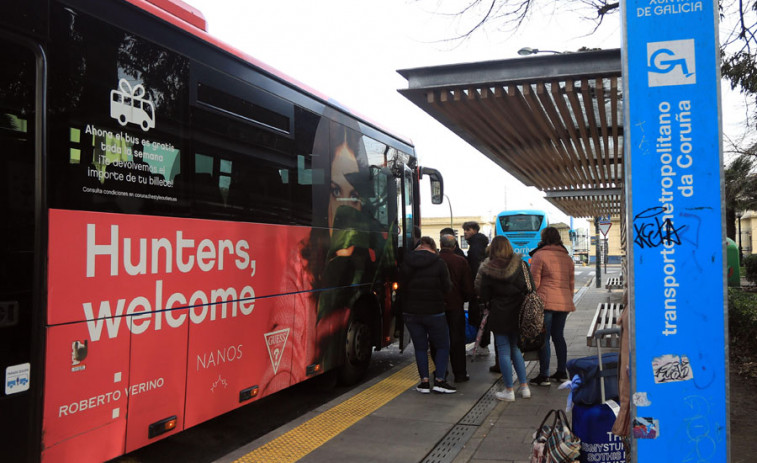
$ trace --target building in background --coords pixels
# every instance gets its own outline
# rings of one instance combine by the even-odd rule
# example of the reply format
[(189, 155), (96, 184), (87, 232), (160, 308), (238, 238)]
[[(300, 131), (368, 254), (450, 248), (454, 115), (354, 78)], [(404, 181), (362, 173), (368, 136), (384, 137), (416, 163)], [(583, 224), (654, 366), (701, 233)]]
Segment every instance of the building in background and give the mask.
[(741, 254), (745, 256), (752, 254), (757, 244), (757, 238), (753, 232), (757, 230), (757, 212), (753, 211), (745, 211), (741, 217), (736, 219), (735, 226), (736, 233), (735, 240), (736, 244), (740, 247)]

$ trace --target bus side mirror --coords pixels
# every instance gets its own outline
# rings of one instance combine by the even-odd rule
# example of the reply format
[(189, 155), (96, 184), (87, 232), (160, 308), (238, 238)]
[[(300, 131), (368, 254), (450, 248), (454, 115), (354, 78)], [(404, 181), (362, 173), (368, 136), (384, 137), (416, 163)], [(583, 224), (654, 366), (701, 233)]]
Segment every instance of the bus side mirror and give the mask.
[(424, 167), (420, 167), (420, 176), (427, 175), (429, 176), (431, 185), (431, 200), (432, 204), (438, 205), (443, 203), (444, 193), (443, 183), (443, 179), (441, 173), (437, 170), (432, 168)]

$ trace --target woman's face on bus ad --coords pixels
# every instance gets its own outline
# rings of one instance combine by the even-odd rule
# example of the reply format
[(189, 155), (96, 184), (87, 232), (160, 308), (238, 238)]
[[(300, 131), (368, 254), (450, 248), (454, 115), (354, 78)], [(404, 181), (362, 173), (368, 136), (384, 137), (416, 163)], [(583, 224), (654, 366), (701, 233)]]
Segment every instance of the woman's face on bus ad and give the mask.
[(336, 148), (331, 168), (331, 181), (328, 214), (328, 221), (329, 227), (333, 226), (337, 208), (341, 206), (349, 206), (361, 211), (362, 207), (357, 189), (348, 181), (346, 175), (359, 172), (357, 160), (354, 153), (345, 142)]

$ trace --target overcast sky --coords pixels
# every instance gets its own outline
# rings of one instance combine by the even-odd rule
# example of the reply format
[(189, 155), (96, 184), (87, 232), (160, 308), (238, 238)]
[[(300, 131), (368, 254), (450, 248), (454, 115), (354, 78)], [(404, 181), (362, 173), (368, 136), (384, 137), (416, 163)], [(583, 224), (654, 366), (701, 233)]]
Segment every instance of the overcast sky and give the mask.
[[(486, 29), (467, 41), (454, 43), (439, 41), (463, 31), (465, 26), (438, 9), (438, 4), (464, 4), (468, 1), (408, 0), (285, 0), (263, 1), (233, 0), (184, 0), (204, 13), (210, 34), (304, 83), (355, 111), (414, 141), (421, 164), (440, 169), (445, 179), (445, 190), (455, 216), (469, 215), (490, 217), (505, 209), (539, 208), (548, 210), (550, 221), (568, 222), (568, 218), (544, 200), (543, 194), (534, 188), (527, 188), (398, 93), (396, 89), (407, 88), (407, 82), (395, 70), (436, 65), (517, 57), (517, 50), (525, 46), (547, 50), (574, 51), (583, 46), (608, 49), (620, 47), (620, 16), (616, 14), (606, 19), (604, 25), (592, 34), (592, 23), (581, 20), (581, 13), (549, 10), (539, 12), (516, 34)], [(447, 201), (439, 206), (430, 205), (427, 181), (423, 186), (422, 215), (432, 217), (446, 217), (451, 213)], [(738, 125), (740, 114), (739, 99), (724, 95), (731, 110), (724, 110), (724, 129)]]

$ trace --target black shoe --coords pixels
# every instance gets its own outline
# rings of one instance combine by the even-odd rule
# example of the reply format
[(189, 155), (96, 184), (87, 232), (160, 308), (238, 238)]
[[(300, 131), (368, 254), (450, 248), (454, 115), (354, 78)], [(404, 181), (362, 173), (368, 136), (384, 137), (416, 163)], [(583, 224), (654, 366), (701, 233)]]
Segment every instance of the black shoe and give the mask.
[(490, 365), (489, 371), (493, 373), (501, 373), (501, 372), (500, 368), (496, 365), (492, 365), (491, 367)]
[(545, 376), (539, 375), (536, 377), (532, 378), (529, 382), (532, 384), (540, 386), (550, 386), (551, 384), (550, 379)]
[(568, 380), (568, 376), (566, 372), (556, 372), (548, 378), (557, 382), (561, 383), (567, 380)]
[(442, 380), (436, 379), (433, 387), (433, 391), (439, 393), (456, 393), (456, 388), (448, 384), (446, 380)]
[(461, 375), (455, 375), (455, 383), (459, 383), (466, 382), (470, 380), (470, 376), (468, 374), (465, 374)]
[(423, 394), (427, 394), (431, 392), (431, 390), (430, 385), (428, 381), (424, 381), (426, 382), (422, 382), (414, 389), (419, 392)]

